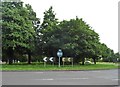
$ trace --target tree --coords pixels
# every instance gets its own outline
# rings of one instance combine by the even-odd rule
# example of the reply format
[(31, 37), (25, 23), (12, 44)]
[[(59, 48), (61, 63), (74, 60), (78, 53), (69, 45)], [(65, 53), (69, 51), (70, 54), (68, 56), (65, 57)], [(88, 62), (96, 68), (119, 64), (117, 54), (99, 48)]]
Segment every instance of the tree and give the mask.
[(102, 61), (107, 62), (113, 62), (114, 60), (114, 51), (107, 47), (107, 45), (103, 43), (99, 43), (97, 48), (99, 51), (99, 55), (101, 55)]
[[(36, 38), (37, 34), (37, 29), (39, 28), (40, 22), (39, 18), (36, 18), (36, 14), (33, 10), (31, 6), (32, 5), (26, 4), (26, 8), (29, 13), (28, 18), (32, 23), (32, 25), (33, 26), (29, 27), (34, 29), (33, 33), (34, 31), (32, 39), (30, 36), (29, 39), (29, 48), (27, 48), (28, 58), (28, 64), (32, 63), (31, 62), (31, 56), (33, 52), (34, 54), (36, 43), (35, 45), (36, 40), (37, 36)], [(31, 32), (30, 31), (30, 33), (31, 33)]]
[[(27, 6), (23, 7), (23, 2), (3, 2), (2, 5), (2, 41), (3, 45), (2, 49), (7, 51), (8, 56), (9, 60), (9, 64), (12, 64), (12, 61), (14, 57), (14, 51), (20, 48), (20, 49), (32, 51), (30, 50), (32, 49), (34, 44), (32, 43), (35, 37), (35, 30), (34, 26), (33, 21), (36, 20), (36, 15), (31, 8), (30, 5), (25, 5)], [(30, 61), (29, 62), (30, 64)]]
[(55, 14), (53, 10), (52, 5), (48, 10), (44, 12), (43, 24), (42, 22), (41, 26), (39, 30), (39, 35), (38, 33), (39, 37), (39, 44), (40, 42), (39, 46), (43, 55), (49, 56), (53, 56), (55, 53), (56, 48), (55, 50), (54, 47), (52, 45), (51, 41), (52, 41), (51, 37), (52, 37), (53, 34), (54, 36), (54, 30), (59, 27), (56, 25), (58, 25), (58, 21), (56, 17), (55, 18)]
[(69, 21), (63, 21), (63, 23), (60, 23), (62, 31), (60, 35), (62, 36), (62, 41), (60, 42), (63, 42), (63, 49), (68, 49), (69, 51), (67, 55), (72, 55), (73, 57), (77, 57), (78, 60), (79, 58), (80, 56), (82, 60), (82, 65), (84, 65), (85, 57), (92, 57), (94, 58), (94, 62), (95, 62), (95, 58), (97, 54), (97, 50), (96, 46), (98, 42), (99, 44), (99, 35), (93, 30), (92, 30), (90, 26), (83, 21), (83, 20), (76, 17), (76, 19), (72, 19)]
[(114, 54), (114, 59), (118, 60), (116, 61), (119, 62), (120, 62), (120, 53), (118, 52)]
[[(69, 21), (63, 20), (65, 21), (63, 21), (58, 24), (57, 23), (56, 21), (44, 20), (42, 27), (44, 24), (44, 27), (42, 31), (41, 29), (43, 39), (42, 37), (41, 41), (43, 42), (43, 47), (45, 47), (45, 49), (49, 49), (50, 50), (46, 50), (46, 52), (51, 52), (46, 54), (52, 55), (52, 52), (56, 53), (57, 49), (60, 48), (64, 51), (64, 56), (81, 57), (82, 57), (82, 63), (84, 66), (84, 58), (86, 57), (90, 57), (94, 55), (94, 56), (98, 54), (95, 53), (97, 48), (94, 47), (96, 47), (94, 43), (98, 43), (99, 41), (99, 35), (95, 32), (92, 30), (91, 31), (91, 27), (84, 22), (83, 20), (76, 17), (76, 19), (72, 19)], [(51, 11), (50, 9), (47, 11)], [(49, 19), (52, 18), (51, 16)], [(54, 57), (56, 55), (55, 53)], [(47, 17), (49, 16), (44, 16)], [(53, 49), (54, 47), (54, 51)], [(48, 21), (50, 22), (47, 22)]]
[[(65, 20), (58, 22), (58, 21), (55, 17), (55, 15), (52, 7), (50, 7), (49, 10), (45, 11), (44, 14), (44, 19), (42, 24), (38, 31), (38, 43), (39, 43), (38, 47), (41, 47), (38, 49), (41, 49), (41, 55), (49, 56), (53, 56), (57, 57), (56, 54), (57, 51), (60, 47), (63, 50), (64, 56), (69, 57), (74, 57), (74, 61), (77, 62), (82, 61), (82, 65), (84, 65), (85, 58), (93, 58), (94, 64), (96, 64), (96, 60), (100, 55), (104, 55), (102, 56), (106, 57), (110, 54), (110, 50), (105, 44), (101, 44), (99, 40), (99, 35), (84, 21), (83, 21), (82, 17), (80, 20), (77, 16), (76, 19), (70, 19), (69, 21)], [(106, 53), (109, 52), (109, 54)], [(103, 52), (106, 51), (105, 53)]]

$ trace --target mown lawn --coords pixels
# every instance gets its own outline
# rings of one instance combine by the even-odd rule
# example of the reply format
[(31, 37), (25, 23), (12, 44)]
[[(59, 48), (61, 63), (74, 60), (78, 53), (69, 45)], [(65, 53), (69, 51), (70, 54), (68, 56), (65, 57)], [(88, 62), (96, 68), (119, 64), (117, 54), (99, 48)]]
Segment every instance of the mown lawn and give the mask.
[(30, 65), (23, 63), (25, 64), (14, 64), (12, 65), (4, 64), (1, 66), (2, 70), (8, 70), (6, 71), (13, 70), (21, 70), (19, 71), (23, 70), (27, 70), (26, 71), (30, 70), (34, 71), (39, 70), (92, 70), (107, 69), (117, 69), (118, 68), (118, 64), (112, 63), (101, 63), (86, 65), (77, 65), (71, 66), (73, 65), (68, 65), (62, 66), (61, 64), (61, 67), (58, 67), (58, 65), (48, 65), (44, 66), (43, 64), (38, 63), (34, 63)]

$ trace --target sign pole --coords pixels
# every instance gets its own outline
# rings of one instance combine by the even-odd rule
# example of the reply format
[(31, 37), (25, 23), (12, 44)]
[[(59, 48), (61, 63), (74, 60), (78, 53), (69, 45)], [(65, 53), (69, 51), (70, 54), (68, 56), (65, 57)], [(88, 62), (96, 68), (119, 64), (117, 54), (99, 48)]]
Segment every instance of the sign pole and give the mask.
[(63, 55), (63, 53), (61, 49), (59, 49), (57, 53), (57, 55), (59, 58), (59, 68), (60, 66), (60, 57), (64, 56)]
[(60, 66), (60, 56), (59, 58), (59, 68)]
[(53, 67), (54, 65), (54, 57), (53, 59)]
[(72, 68), (73, 66), (73, 58), (72, 60)]
[(46, 62), (44, 62), (44, 67), (46, 67)]
[(54, 58), (52, 64), (54, 67)]
[(44, 62), (44, 67), (46, 67), (47, 57), (45, 57), (43, 58)]

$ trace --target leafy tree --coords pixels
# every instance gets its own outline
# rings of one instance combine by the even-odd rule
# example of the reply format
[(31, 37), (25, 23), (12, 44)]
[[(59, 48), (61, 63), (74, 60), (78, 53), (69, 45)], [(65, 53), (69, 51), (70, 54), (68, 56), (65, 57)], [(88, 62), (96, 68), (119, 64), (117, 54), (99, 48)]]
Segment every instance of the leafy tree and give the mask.
[[(50, 8), (46, 13), (43, 24), (42, 25), (41, 35), (42, 39), (41, 37), (41, 42), (43, 42), (43, 46), (46, 51), (44, 52), (51, 52), (46, 54), (48, 55), (51, 56), (49, 55), (55, 56), (56, 54), (57, 49), (60, 48), (64, 51), (64, 56), (81, 57), (82, 57), (82, 63), (84, 66), (84, 58), (86, 57), (90, 57), (94, 55), (94, 56), (98, 55), (96, 53), (97, 48), (94, 47), (98, 47), (94, 45), (99, 42), (99, 39), (98, 34), (93, 31), (90, 26), (86, 24), (83, 20), (76, 17), (76, 19), (72, 19), (69, 21), (63, 20), (65, 21), (63, 21), (58, 24), (57, 23), (57, 22), (54, 17), (53, 15), (54, 20), (51, 20), (50, 22), (50, 18), (52, 18), (51, 16), (49, 19), (48, 17), (50, 16), (46, 16), (47, 15), (54, 12), (51, 11), (52, 8)], [(48, 18), (48, 19), (45, 18), (47, 17)], [(55, 52), (54, 53), (54, 54), (51, 53)], [(47, 50), (48, 49), (50, 50)]]
[(114, 58), (119, 62), (120, 62), (120, 53), (118, 52), (114, 54)]
[(28, 64), (32, 63), (31, 62), (31, 53), (32, 55), (35, 51), (36, 47), (34, 46), (36, 46), (35, 42), (36, 44), (36, 40), (37, 36), (36, 38), (37, 34), (37, 29), (39, 28), (40, 22), (39, 18), (36, 18), (36, 14), (33, 10), (31, 6), (32, 5), (26, 4), (26, 8), (29, 13), (28, 18), (31, 22), (33, 24), (29, 27), (34, 29), (32, 39), (30, 36), (29, 39), (29, 47), (31, 48), (27, 48), (28, 58)]
[[(24, 49), (24, 51), (28, 52), (29, 50), (29, 54), (32, 49), (34, 44), (32, 43), (35, 37), (35, 30), (34, 26), (33, 21), (36, 20), (36, 16), (35, 11), (34, 13), (30, 5), (25, 5), (27, 6), (23, 7), (23, 2), (3, 2), (2, 5), (2, 10), (1, 8), (2, 12), (2, 36), (3, 50), (6, 50), (6, 52), (8, 55), (9, 60), (9, 64), (12, 64), (12, 61), (14, 57), (14, 54), (15, 50), (20, 49)], [(28, 63), (30, 63), (30, 59), (29, 57)]]
[(94, 64), (96, 64), (96, 60), (101, 54), (104, 59), (106, 58), (109, 59), (110, 62), (112, 58), (112, 56), (114, 53), (113, 51), (104, 44), (102, 44), (99, 40), (99, 35), (84, 21), (83, 20), (76, 17), (76, 19), (72, 19), (68, 20), (70, 21), (64, 20), (60, 22), (59, 23), (55, 17), (54, 11), (53, 10), (51, 6), (48, 11), (44, 12), (44, 19), (40, 29), (39, 30), (39, 47), (41, 47), (41, 53), (47, 56), (56, 56), (56, 53), (59, 48), (61, 48), (63, 51), (64, 52), (64, 56), (70, 56), (74, 57), (74, 61), (76, 62), (80, 62), (78, 61), (82, 60), (82, 65), (84, 65), (85, 58), (93, 58)]
[(115, 54), (114, 51), (107, 47), (107, 45), (103, 43), (99, 43), (98, 47), (97, 47), (99, 50), (99, 55), (101, 55), (102, 61), (105, 62), (112, 62), (116, 60), (115, 58)]
[(99, 42), (99, 38), (97, 33), (90, 29), (92, 28), (83, 21), (83, 20), (76, 17), (76, 19), (71, 19), (69, 22), (68, 20), (65, 24), (65, 20), (61, 28), (62, 30), (61, 34), (63, 41), (60, 41), (64, 43), (63, 45), (63, 49), (66, 49), (66, 47), (69, 51), (67, 55), (70, 55), (70, 52), (72, 56), (75, 57), (82, 57), (82, 65), (84, 65), (85, 57), (95, 57), (97, 54), (96, 55), (97, 51), (96, 53), (97, 48), (96, 48), (97, 46), (95, 45)]
[(44, 13), (43, 24), (42, 22), (41, 26), (39, 30), (39, 35), (38, 33), (39, 37), (39, 41), (40, 45), (39, 43), (40, 46), (39, 46), (41, 50), (42, 53), (41, 54), (48, 56), (53, 56), (55, 53), (56, 55), (55, 51), (54, 47), (53, 47), (51, 42), (52, 40), (53, 39), (49, 39), (54, 35), (54, 30), (59, 27), (56, 25), (58, 25), (58, 21), (55, 17), (55, 14), (52, 7), (51, 7), (46, 11)]

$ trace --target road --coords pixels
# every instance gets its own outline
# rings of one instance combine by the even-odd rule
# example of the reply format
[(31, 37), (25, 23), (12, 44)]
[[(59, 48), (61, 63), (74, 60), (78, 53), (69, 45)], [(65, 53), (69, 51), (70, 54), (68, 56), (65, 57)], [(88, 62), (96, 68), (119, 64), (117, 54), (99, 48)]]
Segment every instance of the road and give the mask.
[(28, 71), (19, 71), (18, 72), (16, 71), (12, 72), (8, 71), (10, 72), (3, 71), (2, 74), (2, 84), (5, 85), (118, 85), (118, 70), (116, 69), (112, 69), (114, 70), (102, 70), (86, 71), (30, 71), (32, 72)]

